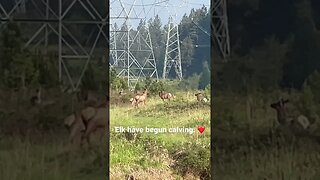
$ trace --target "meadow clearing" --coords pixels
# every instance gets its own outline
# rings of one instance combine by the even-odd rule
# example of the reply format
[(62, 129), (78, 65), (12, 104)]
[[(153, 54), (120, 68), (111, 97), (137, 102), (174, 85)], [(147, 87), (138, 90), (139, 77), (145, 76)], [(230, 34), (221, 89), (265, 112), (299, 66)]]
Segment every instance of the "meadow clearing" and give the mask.
[[(196, 179), (207, 174), (209, 170), (210, 144), (209, 131), (210, 121), (210, 104), (199, 104), (196, 100), (193, 92), (175, 92), (176, 99), (170, 102), (164, 102), (156, 95), (148, 97), (146, 106), (136, 109), (132, 108), (126, 97), (111, 98), (110, 117), (110, 176), (114, 179), (122, 179), (131, 175), (138, 179), (156, 178), (169, 179)], [(319, 121), (313, 124), (310, 133), (294, 135), (288, 130), (278, 128), (276, 113), (269, 105), (278, 100), (280, 96), (291, 99), (292, 104), (306, 97), (300, 92), (288, 94), (279, 91), (270, 93), (253, 93), (249, 96), (245, 95), (218, 93), (210, 101), (214, 100), (213, 113), (214, 118), (211, 122), (215, 131), (211, 133), (215, 147), (211, 152), (214, 158), (214, 179), (230, 180), (237, 179), (250, 180), (263, 179), (316, 180), (320, 178), (320, 136)], [(46, 96), (56, 100), (56, 103), (48, 107), (32, 108), (28, 105), (27, 100), (15, 98), (21, 96), (15, 93), (9, 94), (2, 93), (0, 111), (1, 120), (0, 151), (0, 179), (7, 180), (20, 180), (47, 179), (51, 180), (96, 179), (102, 179), (106, 177), (107, 161), (107, 151), (103, 143), (96, 144), (90, 149), (80, 149), (76, 147), (68, 148), (68, 134), (63, 125), (63, 119), (72, 112), (71, 106), (67, 105), (71, 100), (71, 96), (54, 93)], [(203, 135), (183, 133), (172, 134), (168, 133), (143, 133), (131, 134), (114, 132), (115, 126), (156, 127), (196, 127), (200, 124), (206, 127)], [(319, 114), (320, 107), (316, 104), (315, 108)]]
[[(170, 101), (163, 102), (158, 95), (149, 96), (145, 106), (134, 109), (129, 101), (131, 95), (115, 98), (111, 97), (117, 97), (116, 93), (111, 96), (110, 119), (110, 179), (122, 179), (127, 176), (131, 175), (138, 179), (210, 179), (210, 103), (201, 103), (197, 102), (194, 92), (180, 92), (173, 92), (176, 98)], [(122, 133), (116, 132), (116, 128), (121, 126), (125, 128), (130, 127), (141, 128), (145, 131), (141, 133)], [(184, 132), (170, 133), (171, 128), (189, 128)], [(153, 132), (146, 132), (146, 128), (162, 128), (162, 132), (157, 133)], [(201, 135), (197, 129), (198, 126), (205, 126), (205, 130)], [(194, 132), (188, 131), (192, 128)]]
[[(1, 120), (0, 151), (0, 180), (32, 180), (36, 179), (61, 180), (68, 180), (105, 179), (108, 166), (107, 151), (104, 143), (94, 143), (91, 148), (83, 148), (68, 146), (68, 133), (63, 124), (63, 119), (72, 113), (72, 95), (62, 94), (54, 89), (44, 93), (46, 99), (55, 100), (54, 104), (43, 107), (31, 106), (28, 98), (22, 98), (22, 92), (2, 93), (0, 111)], [(123, 179), (130, 174), (139, 179), (157, 178), (166, 179), (195, 179), (201, 175), (205, 177), (209, 174), (210, 141), (209, 136), (210, 131), (209, 124), (210, 108), (209, 104), (198, 104), (192, 91), (187, 96), (182, 92), (176, 94), (177, 99), (169, 103), (163, 103), (159, 97), (155, 96), (148, 98), (147, 105), (136, 110), (132, 109), (129, 99), (119, 105), (112, 102), (110, 110), (111, 116), (110, 126), (111, 131), (115, 125), (129, 126), (133, 125), (137, 127), (141, 126), (170, 127), (193, 127), (196, 131), (196, 126), (203, 124), (206, 128), (201, 137), (197, 131), (193, 134), (145, 134), (137, 135), (133, 141), (127, 139), (125, 134), (110, 132), (110, 174), (113, 179)]]

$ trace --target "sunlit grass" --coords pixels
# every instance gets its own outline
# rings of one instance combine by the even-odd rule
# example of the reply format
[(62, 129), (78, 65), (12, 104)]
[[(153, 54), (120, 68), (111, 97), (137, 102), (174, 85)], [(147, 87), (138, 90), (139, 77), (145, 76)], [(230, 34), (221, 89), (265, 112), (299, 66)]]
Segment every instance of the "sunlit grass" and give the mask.
[[(136, 170), (147, 168), (146, 167), (158, 169), (159, 171), (168, 169), (167, 164), (171, 157), (160, 159), (156, 159), (154, 155), (155, 152), (150, 152), (144, 148), (156, 148), (158, 153), (164, 156), (170, 156), (168, 151), (176, 148), (177, 146), (182, 147), (187, 143), (199, 144), (200, 148), (202, 143), (209, 145), (210, 141), (210, 108), (209, 104), (199, 104), (196, 99), (193, 93), (185, 93), (180, 92), (176, 93), (176, 99), (164, 102), (157, 96), (148, 98), (145, 106), (135, 109), (130, 106), (111, 106), (110, 111), (110, 129), (111, 133), (110, 140), (111, 150), (110, 154), (111, 162), (110, 164), (111, 170), (122, 166), (122, 172), (124, 173), (134, 166)], [(152, 132), (145, 132), (137, 134), (137, 140), (133, 142), (129, 142), (122, 133), (115, 133), (115, 127), (120, 127), (121, 126), (125, 128), (130, 127), (143, 128), (144, 132), (146, 127), (151, 128), (164, 128), (168, 131), (156, 133)], [(180, 133), (182, 132), (172, 133), (168, 132), (169, 128), (192, 128), (195, 133)], [(202, 135), (198, 132), (197, 127), (200, 125), (207, 127)], [(145, 141), (156, 141), (155, 145), (151, 147), (147, 146)], [(206, 150), (210, 153), (210, 149)]]

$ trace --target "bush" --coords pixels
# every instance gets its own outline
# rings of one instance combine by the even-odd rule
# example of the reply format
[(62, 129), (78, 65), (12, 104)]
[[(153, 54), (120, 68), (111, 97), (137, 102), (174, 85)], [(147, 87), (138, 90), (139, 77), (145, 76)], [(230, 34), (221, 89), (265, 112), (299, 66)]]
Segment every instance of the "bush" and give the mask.
[[(170, 154), (173, 154), (173, 159), (175, 159), (176, 160), (175, 169), (180, 173), (184, 175), (185, 174), (189, 172), (193, 173), (191, 174), (199, 175), (201, 179), (210, 179), (210, 151), (208, 151), (209, 146), (195, 144), (191, 143), (187, 143), (184, 147), (186, 146), (186, 148), (181, 149), (181, 146), (173, 148)], [(178, 148), (181, 153), (177, 154), (177, 150)]]
[(205, 94), (207, 98), (211, 99), (211, 86), (209, 83), (205, 88)]
[(160, 91), (164, 91), (164, 83), (161, 81), (153, 81), (150, 86), (149, 88), (149, 92), (153, 95), (159, 94), (157, 93)]
[(200, 75), (194, 74), (192, 74), (194, 75), (190, 77), (179, 82), (178, 87), (183, 90), (194, 90), (198, 89), (200, 77)]

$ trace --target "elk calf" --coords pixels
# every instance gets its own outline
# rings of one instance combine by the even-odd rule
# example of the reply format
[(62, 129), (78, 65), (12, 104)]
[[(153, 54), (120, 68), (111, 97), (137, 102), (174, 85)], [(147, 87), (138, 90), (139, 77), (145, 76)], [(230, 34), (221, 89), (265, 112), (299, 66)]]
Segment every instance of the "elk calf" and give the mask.
[(197, 99), (198, 102), (208, 102), (208, 100), (204, 95), (203, 93), (199, 92), (200, 93), (196, 93), (195, 95)]
[(159, 97), (164, 101), (166, 99), (168, 99), (170, 102), (171, 98), (175, 98), (174, 97), (171, 93), (163, 92), (165, 91), (160, 91), (159, 93)]

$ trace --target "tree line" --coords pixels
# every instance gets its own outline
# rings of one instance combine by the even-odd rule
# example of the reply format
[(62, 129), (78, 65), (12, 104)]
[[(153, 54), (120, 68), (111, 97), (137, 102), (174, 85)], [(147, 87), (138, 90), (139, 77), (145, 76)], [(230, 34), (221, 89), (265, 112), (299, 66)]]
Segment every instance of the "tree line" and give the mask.
[(272, 0), (230, 0), (228, 3), (228, 16), (232, 53), (228, 63), (222, 64), (217, 61), (220, 57), (214, 57), (214, 76), (215, 88), (240, 92), (244, 92), (249, 88), (253, 89), (268, 90), (278, 88), (302, 89), (307, 81), (320, 67), (319, 55), (320, 41), (320, 34), (319, 29), (320, 25), (319, 14), (320, 6), (319, 1), (311, 0), (284, 0), (280, 1)]

